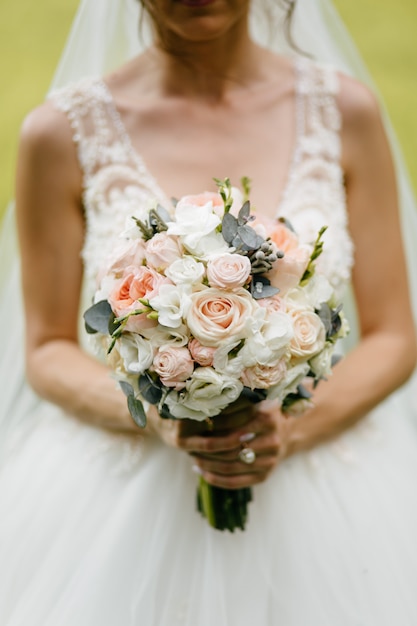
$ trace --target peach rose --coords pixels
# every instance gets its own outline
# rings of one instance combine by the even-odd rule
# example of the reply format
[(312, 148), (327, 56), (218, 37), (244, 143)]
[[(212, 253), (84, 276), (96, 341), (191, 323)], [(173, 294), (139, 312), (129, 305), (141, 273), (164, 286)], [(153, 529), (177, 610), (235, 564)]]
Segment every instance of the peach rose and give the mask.
[(185, 388), (185, 381), (192, 376), (194, 368), (194, 363), (188, 349), (184, 347), (168, 347), (158, 351), (153, 360), (153, 368), (160, 378), (162, 383), (168, 387), (174, 387), (177, 391)]
[(244, 385), (253, 389), (267, 389), (279, 383), (284, 377), (287, 371), (286, 359), (282, 358), (271, 365), (266, 365), (256, 364), (255, 366), (245, 369), (241, 377), (241, 379)]
[(292, 319), (293, 325), (294, 335), (290, 343), (290, 351), (292, 356), (296, 358), (309, 358), (319, 353), (324, 347), (326, 336), (325, 328), (321, 320), (317, 314), (310, 310), (302, 309), (293, 309), (288, 313)]
[(217, 347), (222, 341), (231, 339), (244, 338), (247, 332), (247, 324), (254, 312), (255, 303), (252, 297), (243, 287), (233, 292), (228, 292), (214, 288), (210, 288), (191, 294), (191, 305), (187, 317), (188, 326), (192, 334), (202, 345)]
[(207, 276), (209, 283), (212, 287), (218, 287), (224, 289), (234, 289), (243, 286), (247, 281), (251, 272), (251, 264), (248, 257), (237, 254), (225, 253), (209, 261), (207, 265)]
[(278, 221), (279, 222), (275, 222), (273, 228), (268, 231), (269, 236), (275, 244), (277, 248), (285, 253), (287, 253), (297, 248), (299, 244), (298, 236), (292, 231), (283, 223)]
[(189, 343), (188, 347), (190, 351), (192, 358), (201, 366), (212, 366), (214, 358), (214, 353), (216, 352), (216, 348), (212, 347), (204, 346), (203, 347), (197, 339), (193, 338)]
[(278, 259), (274, 264), (273, 268), (268, 273), (268, 277), (272, 285), (280, 289), (280, 295), (283, 295), (291, 289), (297, 287), (308, 265), (311, 254), (311, 250), (310, 246), (304, 245), (288, 251), (282, 259)]
[(215, 192), (209, 192), (207, 191), (202, 193), (193, 195), (189, 195), (183, 196), (180, 200), (181, 203), (189, 205), (198, 206), (204, 206), (210, 202), (212, 203), (213, 209), (216, 213), (222, 216), (223, 214), (224, 203), (219, 193)]
[[(141, 266), (138, 268), (132, 267), (128, 267), (125, 271), (122, 278), (118, 281), (109, 296), (108, 300), (113, 311), (117, 317), (122, 317), (135, 310), (140, 308), (144, 308), (142, 304), (137, 301), (140, 299), (150, 299), (157, 295), (159, 289), (162, 284), (173, 284), (168, 279), (154, 270), (145, 266)], [(126, 326), (126, 330), (134, 331), (156, 325), (156, 322), (147, 318), (147, 311), (146, 313), (134, 316), (129, 319)]]
[(162, 233), (158, 233), (145, 244), (146, 252), (146, 260), (150, 266), (163, 270), (176, 260), (182, 257), (182, 246), (176, 237), (170, 236), (163, 232)]

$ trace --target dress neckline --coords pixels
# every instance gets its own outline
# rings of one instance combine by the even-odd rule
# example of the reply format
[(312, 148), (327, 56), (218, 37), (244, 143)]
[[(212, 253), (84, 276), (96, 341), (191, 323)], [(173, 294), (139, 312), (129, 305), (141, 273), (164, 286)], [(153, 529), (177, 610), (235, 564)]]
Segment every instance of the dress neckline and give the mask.
[[(291, 191), (296, 169), (300, 160), (301, 139), (304, 133), (304, 118), (305, 114), (302, 87), (304, 74), (306, 70), (305, 59), (296, 56), (293, 60), (294, 84), (295, 130), (293, 143), (288, 162), (286, 175), (284, 179), (284, 184), (281, 190), (278, 201), (273, 213), (277, 218), (281, 215), (287, 199)], [(127, 151), (152, 194), (168, 205), (172, 203), (171, 198), (165, 191), (163, 187), (147, 165), (145, 160), (141, 154), (136, 148), (122, 118), (111, 90), (103, 78), (98, 78), (98, 82), (105, 95), (108, 110), (117, 131)]]

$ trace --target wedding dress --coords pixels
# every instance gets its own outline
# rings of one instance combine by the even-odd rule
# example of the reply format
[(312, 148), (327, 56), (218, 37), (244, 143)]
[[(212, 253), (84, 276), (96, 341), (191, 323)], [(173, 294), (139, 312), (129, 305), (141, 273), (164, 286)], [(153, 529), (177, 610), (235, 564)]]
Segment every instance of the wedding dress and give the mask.
[[(284, 461), (264, 484), (255, 487), (247, 531), (231, 534), (213, 530), (195, 509), (196, 480), (189, 456), (154, 439), (135, 440), (85, 425), (44, 401), (33, 401), (29, 416), (8, 443), (7, 461), (0, 475), (0, 622), (2, 626), (343, 626), (416, 626), (417, 616), (414, 588), (417, 577), (417, 552), (415, 535), (417, 526), (417, 434), (407, 396), (400, 390), (337, 440)], [(84, 303), (90, 302), (96, 274), (136, 206), (153, 198), (168, 207), (168, 198), (133, 147), (107, 86), (100, 78), (89, 78), (51, 94), (53, 104), (66, 114), (72, 129), (84, 178), (86, 237), (82, 253), (85, 266)], [(298, 127), (291, 167), (277, 213), (290, 219), (303, 239), (308, 241), (324, 223), (329, 226), (320, 266), (340, 293), (349, 282), (354, 250), (349, 233), (340, 156), (340, 116), (337, 106), (338, 75), (332, 68), (303, 59), (296, 62), (296, 100)]]

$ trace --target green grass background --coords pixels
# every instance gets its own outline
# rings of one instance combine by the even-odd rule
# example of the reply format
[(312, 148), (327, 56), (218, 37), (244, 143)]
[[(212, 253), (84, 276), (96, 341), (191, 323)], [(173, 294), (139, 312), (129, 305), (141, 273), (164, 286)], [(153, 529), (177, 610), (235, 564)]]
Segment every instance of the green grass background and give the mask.
[[(24, 115), (42, 100), (47, 89), (77, 5), (77, 0), (0, 0), (0, 76), (2, 87), (0, 101), (0, 216), (12, 194), (18, 132)], [(384, 99), (403, 148), (415, 188), (417, 186), (417, 0), (335, 0), (336, 5), (354, 37), (374, 77), (376, 84)]]

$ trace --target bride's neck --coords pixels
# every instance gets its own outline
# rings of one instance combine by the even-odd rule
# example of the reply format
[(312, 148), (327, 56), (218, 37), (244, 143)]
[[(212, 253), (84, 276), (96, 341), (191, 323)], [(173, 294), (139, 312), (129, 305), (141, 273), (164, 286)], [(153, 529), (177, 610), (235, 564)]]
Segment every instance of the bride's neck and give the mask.
[(235, 29), (213, 40), (200, 42), (177, 40), (173, 37), (169, 42), (157, 42), (154, 49), (155, 59), (159, 73), (159, 78), (162, 89), (165, 93), (186, 95), (214, 101), (219, 100), (232, 88), (237, 85), (246, 85), (256, 80), (261, 73), (261, 55), (259, 47), (251, 40), (245, 26), (237, 25)]

